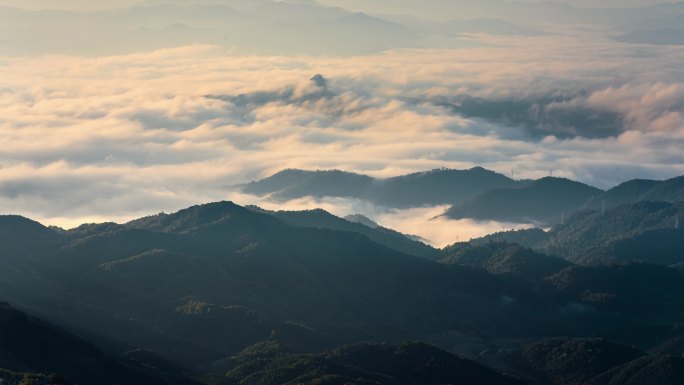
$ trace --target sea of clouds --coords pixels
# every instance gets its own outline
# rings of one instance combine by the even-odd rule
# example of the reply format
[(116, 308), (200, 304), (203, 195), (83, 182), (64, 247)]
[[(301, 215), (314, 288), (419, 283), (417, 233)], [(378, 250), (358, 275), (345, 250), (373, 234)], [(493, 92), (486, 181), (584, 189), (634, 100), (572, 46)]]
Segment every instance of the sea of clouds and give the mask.
[[(336, 168), (382, 177), (441, 167), (466, 168), (478, 165), (520, 178), (538, 178), (550, 172), (606, 189), (631, 178), (667, 178), (684, 174), (684, 48), (675, 46), (626, 45), (587, 31), (580, 34), (530, 37), (482, 37), (480, 44), (450, 49), (396, 49), (375, 55), (351, 57), (269, 56), (242, 56), (223, 46), (197, 45), (115, 56), (87, 57), (61, 55), (0, 58), (0, 212), (22, 214), (46, 223), (69, 227), (85, 222), (112, 220), (120, 221), (161, 211), (171, 211), (198, 203), (228, 199), (276, 208), (271, 203), (242, 195), (232, 186), (266, 176), (285, 168), (324, 169)], [(362, 208), (356, 203), (308, 201), (294, 203), (291, 208), (323, 206), (340, 215), (363, 211), (386, 225), (445, 244), (471, 224), (433, 222), (435, 208), (412, 213)], [(465, 238), (512, 225), (489, 223), (462, 233)]]

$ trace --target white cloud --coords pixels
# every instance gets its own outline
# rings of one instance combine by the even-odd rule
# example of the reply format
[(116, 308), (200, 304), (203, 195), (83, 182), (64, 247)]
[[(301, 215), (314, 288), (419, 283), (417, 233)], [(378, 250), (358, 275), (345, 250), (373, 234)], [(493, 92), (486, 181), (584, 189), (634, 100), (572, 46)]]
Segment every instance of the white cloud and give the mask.
[[(364, 57), (241, 57), (215, 46), (194, 46), (127, 55), (92, 58), (61, 56), (0, 59), (0, 110), (0, 212), (19, 213), (50, 223), (67, 225), (96, 218), (122, 219), (229, 197), (230, 186), (289, 167), (314, 169), (336, 168), (387, 176), (439, 167), (465, 168), (480, 165), (508, 174), (514, 169), (517, 177), (540, 177), (555, 169), (555, 174), (578, 179), (604, 188), (634, 177), (664, 178), (684, 173), (684, 122), (681, 113), (684, 50), (673, 47), (654, 47), (644, 50), (603, 40), (549, 36), (520, 41), (504, 38), (489, 41), (490, 46), (439, 50), (404, 50)], [(560, 93), (572, 96), (561, 108), (587, 107), (619, 114), (625, 118), (619, 134), (591, 139), (580, 137), (564, 139), (532, 137), (522, 129), (460, 116), (426, 101), (432, 97), (463, 95), (498, 100), (533, 100)], [(247, 108), (204, 95), (233, 95), (277, 91), (295, 85), (297, 95), (307, 94), (308, 79), (317, 72), (326, 76), (336, 96), (326, 99), (284, 103), (277, 100)], [(456, 226), (466, 238), (480, 224), (427, 222), (410, 224), (408, 213), (382, 214), (378, 220), (444, 244)], [(337, 214), (349, 214), (357, 206), (335, 202), (350, 211)], [(499, 230), (499, 224), (485, 225)]]

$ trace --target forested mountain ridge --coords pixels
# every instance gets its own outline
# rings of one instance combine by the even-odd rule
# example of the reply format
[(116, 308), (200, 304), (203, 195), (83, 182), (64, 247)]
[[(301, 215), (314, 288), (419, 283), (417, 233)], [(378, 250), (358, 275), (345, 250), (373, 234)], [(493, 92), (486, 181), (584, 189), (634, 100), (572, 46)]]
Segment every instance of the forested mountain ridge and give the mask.
[(576, 212), (588, 209), (602, 210), (614, 208), (620, 205), (651, 201), (675, 203), (684, 200), (684, 176), (662, 181), (639, 179), (628, 181), (606, 191), (569, 179), (553, 177), (546, 177), (535, 180), (516, 180), (480, 167), (467, 170), (440, 169), (383, 179), (337, 170), (326, 170), (310, 171), (289, 169), (277, 173), (269, 177), (238, 186), (242, 192), (272, 199), (282, 202), (305, 197), (323, 198), (328, 197), (343, 197), (363, 200), (382, 207), (397, 208), (450, 205), (444, 216), (454, 219), (492, 220), (517, 223), (533, 223), (544, 227), (559, 224)]
[(680, 223), (684, 217), (684, 202), (675, 203), (643, 201), (635, 203), (626, 204), (603, 210), (590, 209), (580, 211), (565, 219), (565, 223), (557, 225), (547, 232), (537, 229), (496, 233), (471, 242), (475, 244), (485, 244), (491, 241), (504, 241), (518, 243), (542, 253), (560, 256), (572, 262), (587, 265), (598, 265), (638, 261), (667, 265), (675, 265), (684, 261), (684, 231)]
[[(84, 225), (72, 230), (49, 228), (22, 217), (0, 217), (0, 296), (18, 306), (93, 339), (112, 359), (130, 363), (132, 371), (168, 360), (202, 373), (211, 373), (249, 346), (275, 337), (298, 355), (274, 362), (269, 373), (278, 373), (287, 362), (302, 363), (300, 375), (312, 380), (327, 370), (335, 378), (355, 374), (360, 367), (340, 374), (336, 357), (310, 355), (361, 341), (399, 343), (406, 340), (429, 340), (443, 347), (458, 346), (466, 335), (477, 340), (472, 349), (508, 352), (513, 341), (538, 339), (555, 336), (603, 336), (644, 349), (680, 337), (684, 316), (678, 305), (684, 301), (684, 274), (675, 269), (646, 263), (618, 265), (582, 266), (544, 254), (543, 248), (530, 249), (509, 243), (483, 241), (457, 244), (438, 251), (390, 230), (353, 223), (320, 210), (300, 212), (272, 212), (227, 202), (216, 202), (118, 224), (112, 223)], [(626, 207), (577, 214), (547, 233), (526, 232), (526, 238), (548, 242), (555, 233), (597, 222), (590, 215), (600, 215), (620, 233), (631, 226), (658, 230), (679, 206), (667, 203), (642, 202)], [(16, 372), (52, 373), (51, 367), (20, 367), (10, 361), (6, 369)], [(163, 382), (178, 379), (178, 371), (157, 373), (142, 372)], [(264, 366), (251, 372), (250, 378), (272, 378)], [(432, 255), (433, 260), (403, 251), (411, 246)], [(371, 376), (377, 382), (394, 375), (377, 369), (383, 379)], [(653, 361), (649, 368), (676, 361)], [(498, 362), (506, 355), (496, 354)]]
[(503, 188), (521, 186), (526, 183), (513, 180), (501, 174), (479, 167), (466, 170), (439, 169), (383, 179), (375, 178), (364, 175), (335, 170), (325, 171), (284, 170), (269, 177), (240, 186), (243, 192), (261, 196), (269, 195), (278, 200), (285, 201), (306, 196), (319, 197), (347, 197), (367, 200), (382, 206), (398, 208), (415, 207), (445, 204), (451, 204), (462, 201), (493, 188)]

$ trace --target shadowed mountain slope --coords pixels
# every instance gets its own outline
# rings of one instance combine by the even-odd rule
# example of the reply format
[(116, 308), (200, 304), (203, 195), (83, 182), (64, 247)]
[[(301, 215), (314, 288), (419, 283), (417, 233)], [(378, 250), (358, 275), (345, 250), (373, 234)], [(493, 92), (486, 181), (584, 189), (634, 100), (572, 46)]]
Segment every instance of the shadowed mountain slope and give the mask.
[(586, 385), (676, 385), (684, 383), (684, 358), (680, 357), (668, 356), (652, 355), (634, 360), (612, 369), (586, 383)]
[(262, 212), (273, 216), (291, 225), (303, 227), (321, 228), (325, 229), (354, 232), (365, 235), (370, 239), (375, 242), (397, 251), (430, 259), (434, 259), (438, 256), (438, 251), (432, 247), (418, 241), (411, 239), (405, 235), (393, 230), (378, 226), (370, 227), (364, 224), (340, 218), (320, 209), (303, 211), (268, 211), (257, 208), (252, 208), (256, 211)]
[(589, 201), (586, 206), (587, 208), (602, 209), (603, 207), (610, 208), (625, 204), (635, 203), (645, 201), (658, 201), (674, 203), (684, 201), (684, 177), (678, 177), (663, 181), (637, 179), (628, 181), (608, 190), (602, 194)]
[[(367, 339), (397, 341), (447, 329), (470, 329), (474, 324), (493, 333), (503, 332), (513, 325), (490, 321), (510, 317), (526, 317), (517, 306), (502, 306), (500, 299), (503, 295), (521, 298), (520, 307), (534, 306), (535, 297), (526, 287), (509, 283), (478, 269), (440, 264), (392, 250), (359, 233), (289, 225), (269, 214), (257, 213), (226, 201), (144, 218), (122, 225), (88, 226), (59, 234), (61, 243), (47, 254), (33, 256), (41, 265), (39, 277), (45, 290), (30, 291), (17, 300), (77, 329), (101, 334), (108, 339), (123, 342), (127, 348), (147, 348), (188, 365), (200, 365), (233, 354), (248, 345), (267, 338), (274, 329), (298, 349), (314, 350)], [(9, 294), (18, 284), (10, 279), (4, 283)]]
[(57, 239), (46, 249), (23, 258), (5, 257), (0, 262), (27, 274), (4, 274), (0, 283), (0, 296), (90, 338), (115, 353), (144, 350), (194, 369), (204, 369), (274, 335), (297, 351), (313, 352), (362, 341), (391, 342), (437, 338), (448, 346), (453, 336), (477, 336), (482, 339), (535, 338), (561, 335), (605, 335), (620, 341), (653, 345), (674, 337), (677, 324), (684, 323), (684, 315), (679, 309), (684, 297), (684, 275), (673, 269), (649, 265), (611, 266), (599, 268), (562, 267), (563, 262), (511, 245), (478, 245), (458, 256), (472, 266), (439, 263), (391, 249), (358, 232), (333, 230), (315, 224), (320, 222), (358, 226), (322, 212), (286, 213), (291, 222), (224, 201), (144, 218), (124, 224), (87, 225), (68, 231), (27, 226), (26, 240), (37, 230)]
[(678, 203), (644, 201), (636, 203), (622, 205), (602, 211), (596, 210), (582, 210), (567, 218), (564, 224), (559, 224), (546, 233), (540, 229), (520, 230), (496, 233), (471, 241), (472, 244), (481, 245), (491, 242), (515, 242), (543, 253), (560, 256), (572, 262), (587, 265), (598, 265), (639, 261), (671, 266), (675, 266), (684, 262), (684, 239), (682, 226), (677, 224), (684, 219), (684, 204)]
[(554, 273), (559, 272), (572, 264), (562, 259), (537, 253), (532, 250), (514, 243), (500, 242), (492, 242), (479, 245), (475, 245), (468, 243), (455, 244), (442, 250), (442, 257), (438, 262), (474, 266), (482, 268), (493, 274), (506, 274), (533, 282), (537, 282)]
[(638, 260), (668, 265), (684, 261), (684, 237), (680, 236), (683, 229), (676, 229), (677, 216), (684, 217), (684, 205), (664, 202), (650, 202), (646, 201), (617, 207), (603, 213), (599, 211), (584, 211), (578, 213), (566, 221), (566, 223), (555, 228), (549, 234), (549, 238), (538, 245), (542, 249), (548, 249), (551, 253), (562, 256), (572, 261), (585, 264), (598, 264), (614, 262)]
[(524, 384), (524, 382), (499, 374), (472, 361), (463, 359), (425, 344), (415, 343), (408, 343), (397, 346), (374, 344), (360, 344), (343, 347), (317, 355), (294, 354), (273, 342), (268, 342), (250, 348), (241, 354), (232, 358), (235, 366), (226, 374), (227, 384), (246, 385), (297, 384), (323, 384), (327, 385), (352, 383), (362, 385), (409, 385), (416, 384), (505, 385)]
[(593, 187), (566, 179), (546, 177), (533, 182), (523, 188), (490, 190), (470, 200), (456, 205), (448, 210), (444, 216), (455, 219), (472, 218), (477, 219), (507, 221), (521, 223), (537, 222), (546, 223), (560, 223), (562, 216), (580, 208), (592, 197), (599, 195), (602, 191)]
[[(0, 303), (0, 367), (16, 372), (57, 373), (67, 378), (73, 383), (86, 385), (113, 384), (149, 385), (162, 384), (186, 384), (191, 385), (196, 383), (178, 378), (169, 380), (146, 373), (133, 362), (127, 362), (106, 354), (80, 338), (44, 321), (29, 316), (3, 303)], [(47, 381), (47, 383), (61, 383), (58, 377), (40, 378), (36, 375), (36, 381)]]
[(560, 338), (536, 342), (525, 346), (513, 357), (513, 365), (526, 374), (543, 384), (554, 385), (581, 385), (598, 375), (617, 366), (632, 361), (646, 354), (634, 348), (613, 343), (600, 339), (580, 339)]

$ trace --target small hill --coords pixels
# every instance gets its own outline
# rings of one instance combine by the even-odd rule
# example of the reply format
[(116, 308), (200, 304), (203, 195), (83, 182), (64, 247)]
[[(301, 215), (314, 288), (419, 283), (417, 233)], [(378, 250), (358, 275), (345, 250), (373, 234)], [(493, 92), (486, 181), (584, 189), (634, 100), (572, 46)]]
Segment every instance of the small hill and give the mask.
[(652, 349), (649, 351), (656, 354), (665, 355), (670, 355), (675, 356), (684, 357), (684, 335), (676, 338), (666, 341)]
[(641, 318), (648, 318), (656, 315), (660, 317), (681, 316), (681, 309), (672, 307), (673, 299), (684, 294), (684, 275), (676, 270), (667, 267), (649, 264), (635, 263), (636, 264), (593, 267), (572, 266), (546, 278), (546, 282), (563, 298), (572, 303), (584, 304), (592, 309), (599, 309), (605, 311), (637, 315)]
[(542, 384), (557, 385), (581, 385), (600, 374), (617, 366), (632, 361), (646, 354), (634, 348), (617, 344), (598, 338), (579, 339), (563, 338), (558, 338), (531, 343), (521, 348), (514, 356), (512, 362), (514, 367)]
[(446, 212), (445, 216), (454, 219), (462, 219), (467, 218), (522, 223), (532, 222), (546, 224), (560, 223), (563, 215), (569, 215), (574, 211), (580, 209), (587, 200), (602, 193), (599, 189), (577, 182), (561, 178), (546, 177), (533, 182), (525, 187), (510, 189), (496, 189), (485, 192), (468, 201), (455, 205)]
[(27, 256), (46, 249), (53, 246), (60, 241), (60, 234), (54, 230), (44, 226), (37, 222), (21, 216), (13, 215), (4, 215), (0, 217), (0, 247), (6, 257), (10, 256), (15, 257)]
[(499, 242), (516, 243), (522, 246), (530, 248), (538, 247), (542, 242), (549, 238), (549, 233), (539, 228), (534, 228), (530, 229), (516, 230), (498, 232), (493, 234), (487, 235), (483, 237), (471, 240), (470, 243), (474, 245), (481, 245), (493, 242)]
[(638, 179), (628, 181), (608, 190), (604, 193), (591, 200), (586, 204), (586, 208), (591, 208), (600, 210), (604, 207), (611, 208), (626, 204), (636, 203), (644, 201), (658, 201), (674, 203), (684, 201), (684, 177), (678, 177), (662, 181)]
[(684, 248), (684, 237), (680, 236), (682, 229), (675, 229), (678, 216), (684, 219), (684, 204), (644, 201), (616, 207), (605, 212), (591, 210), (580, 212), (568, 219), (565, 224), (552, 229), (548, 239), (536, 246), (543, 250), (547, 249), (574, 262), (585, 264), (600, 264), (629, 261), (644, 261), (665, 264), (673, 264), (684, 260), (684, 255), (680, 254)]
[(684, 263), (684, 227), (676, 225), (684, 220), (684, 203), (640, 201), (602, 210), (582, 210), (566, 218), (565, 223), (556, 225), (549, 232), (538, 229), (521, 230), (496, 233), (470, 241), (476, 245), (502, 241), (518, 243), (539, 252), (559, 256), (572, 262), (584, 265), (602, 265), (614, 263), (644, 262), (676, 267)]
[(333, 215), (322, 209), (299, 211), (261, 211), (277, 218), (288, 224), (301, 227), (321, 228), (334, 230), (355, 232), (366, 236), (371, 240), (399, 252), (418, 256), (430, 259), (435, 259), (438, 253), (437, 250), (421, 242), (411, 239), (405, 235), (396, 231), (378, 226), (372, 227), (359, 223), (346, 220)]
[(473, 361), (463, 359), (425, 344), (417, 343), (408, 343), (397, 346), (378, 344), (360, 344), (344, 347), (321, 354), (294, 354), (274, 343), (267, 343), (248, 349), (232, 359), (237, 365), (225, 375), (229, 384), (250, 385), (300, 384), (311, 385), (315, 384), (404, 385), (420, 384), (425, 385), (451, 384), (468, 385), (504, 385), (523, 384), (523, 382), (498, 373)]
[(652, 355), (645, 357), (639, 358), (612, 369), (601, 375), (587, 382), (586, 385), (677, 385), (684, 384), (684, 358), (671, 356)]
[[(57, 373), (64, 376), (71, 382), (84, 385), (128, 384), (132, 385), (181, 384), (194, 385), (194, 382), (180, 379), (168, 380), (146, 373), (143, 369), (135, 367), (134, 363), (120, 360), (103, 352), (84, 340), (58, 327), (23, 313), (4, 303), (0, 303), (0, 367), (16, 372)], [(59, 377), (47, 377), (35, 376), (36, 382), (26, 382), (26, 384), (41, 383), (68, 383), (58, 381)]]
[(479, 245), (474, 245), (469, 243), (455, 244), (442, 250), (442, 257), (439, 262), (446, 263), (468, 265), (482, 268), (493, 274), (509, 274), (516, 277), (534, 282), (539, 282), (545, 277), (562, 270), (572, 264), (562, 259), (537, 253), (532, 250), (513, 243), (501, 242), (492, 242)]
[(54, 374), (48, 375), (32, 373), (17, 373), (1, 369), (0, 370), (0, 384), (15, 385), (71, 385), (71, 383), (60, 375)]
[[(141, 229), (158, 232), (180, 234), (191, 232), (215, 225), (229, 225), (232, 223), (242, 226), (259, 226), (261, 221), (271, 222), (272, 225), (278, 225), (280, 222), (269, 217), (252, 215), (250, 211), (243, 207), (237, 205), (232, 202), (224, 201), (201, 205), (197, 205), (177, 212), (172, 214), (160, 214), (139, 219), (127, 223), (126, 227), (130, 228)], [(249, 228), (245, 228), (244, 231), (249, 231)]]

